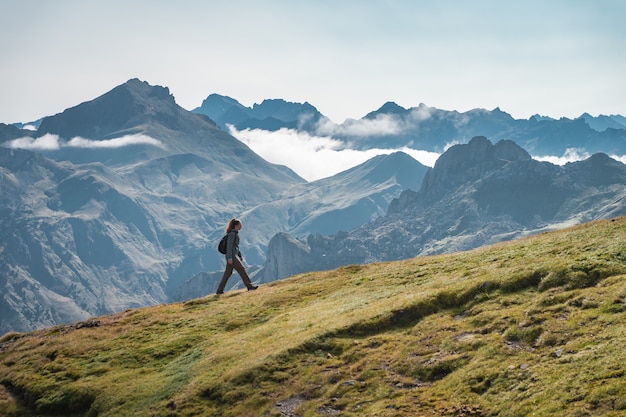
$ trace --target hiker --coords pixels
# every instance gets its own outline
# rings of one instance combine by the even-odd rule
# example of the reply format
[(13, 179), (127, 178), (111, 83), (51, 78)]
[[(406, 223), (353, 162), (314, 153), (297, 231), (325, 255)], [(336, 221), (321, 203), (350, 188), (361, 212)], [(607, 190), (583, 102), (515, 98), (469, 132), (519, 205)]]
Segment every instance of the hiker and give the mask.
[(229, 222), (226, 228), (227, 237), (226, 262), (226, 267), (220, 283), (215, 294), (223, 294), (226, 284), (234, 269), (238, 272), (243, 282), (249, 291), (256, 290), (258, 286), (253, 285), (242, 263), (242, 256), (239, 250), (239, 238), (238, 233), (242, 226), (242, 222), (234, 217)]

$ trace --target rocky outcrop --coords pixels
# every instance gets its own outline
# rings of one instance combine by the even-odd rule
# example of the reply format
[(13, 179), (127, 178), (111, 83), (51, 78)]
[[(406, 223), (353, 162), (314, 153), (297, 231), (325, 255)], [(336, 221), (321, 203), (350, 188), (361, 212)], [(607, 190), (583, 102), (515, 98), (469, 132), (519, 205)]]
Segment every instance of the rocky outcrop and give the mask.
[(270, 241), (268, 246), (267, 261), (264, 266), (264, 274), (266, 282), (272, 280), (272, 277), (281, 278), (293, 275), (309, 268), (313, 267), (312, 263), (314, 260), (310, 252), (310, 248), (306, 245), (285, 233), (278, 233)]
[(433, 169), (427, 173), (420, 189), (421, 193), (427, 196), (439, 196), (451, 189), (456, 188), (460, 185), (475, 181), (486, 176), (512, 162), (519, 161), (531, 160), (530, 155), (511, 141), (500, 141), (494, 146), (486, 137), (474, 137), (468, 144), (454, 145), (438, 158)]

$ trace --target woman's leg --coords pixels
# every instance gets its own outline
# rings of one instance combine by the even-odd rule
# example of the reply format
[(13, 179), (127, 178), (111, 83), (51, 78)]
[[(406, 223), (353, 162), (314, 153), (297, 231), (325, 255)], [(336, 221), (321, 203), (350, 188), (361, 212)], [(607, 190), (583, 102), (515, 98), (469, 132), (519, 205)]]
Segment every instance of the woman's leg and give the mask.
[[(243, 282), (247, 289), (253, 289), (253, 285), (243, 265), (237, 257), (236, 256), (233, 260), (233, 264), (232, 265), (237, 272), (238, 272), (241, 277)], [(232, 274), (232, 269), (231, 272)]]
[(233, 260), (233, 264), (230, 264), (226, 263), (226, 267), (223, 275), (219, 285), (217, 289), (216, 294), (221, 294), (223, 293), (228, 280), (232, 274), (234, 261)]

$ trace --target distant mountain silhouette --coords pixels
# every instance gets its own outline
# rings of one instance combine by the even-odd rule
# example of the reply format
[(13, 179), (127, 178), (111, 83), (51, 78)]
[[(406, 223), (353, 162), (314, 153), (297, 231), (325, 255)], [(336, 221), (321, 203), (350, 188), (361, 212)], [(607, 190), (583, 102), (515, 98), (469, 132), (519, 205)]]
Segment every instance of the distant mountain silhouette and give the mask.
[(16, 127), (17, 126), (0, 123), (0, 144), (4, 142), (18, 138), (25, 137), (29, 137), (34, 136), (35, 132)]
[[(495, 141), (512, 140), (532, 154), (538, 156), (563, 156), (570, 148), (590, 154), (601, 152), (617, 155), (626, 155), (626, 118), (620, 115), (591, 117), (588, 113), (574, 120), (564, 118), (557, 120), (536, 115), (526, 120), (517, 119), (498, 108), (492, 110), (474, 109), (463, 113), (438, 109), (421, 104), (417, 107), (407, 109), (393, 102), (387, 102), (378, 109), (367, 114), (360, 120), (348, 120), (336, 126), (309, 104), (289, 103), (279, 100), (267, 100), (248, 109), (229, 97), (210, 95), (195, 112), (204, 114), (216, 121), (221, 128), (227, 130), (227, 123), (239, 129), (254, 128), (273, 131), (282, 128), (289, 128), (307, 132), (311, 134), (330, 135), (357, 149), (385, 148), (396, 149), (403, 147), (436, 152), (442, 152), (449, 146), (456, 143), (466, 143), (475, 136), (485, 136)], [(387, 131), (359, 128), (361, 122), (377, 122), (388, 127)]]
[(431, 108), (422, 104), (417, 108), (405, 109), (392, 103), (387, 103), (378, 110), (370, 113), (365, 117), (370, 120), (385, 117), (403, 128), (398, 133), (360, 137), (344, 137), (344, 140), (353, 140), (361, 148), (368, 148), (376, 146), (393, 147), (402, 146), (433, 151), (442, 151), (446, 145), (457, 143), (466, 143), (474, 136), (486, 136), (493, 140), (511, 140), (535, 155), (562, 155), (569, 149), (574, 148), (591, 153), (602, 152), (620, 155), (626, 154), (626, 129), (620, 130), (610, 129), (599, 132), (591, 128), (584, 119), (569, 120), (564, 118), (559, 120), (531, 118), (527, 120), (514, 119), (507, 113), (497, 108), (491, 111), (480, 109), (475, 109), (462, 113)]
[(587, 113), (585, 113), (578, 118), (582, 119), (593, 129), (602, 132), (608, 129), (626, 129), (626, 117), (619, 115), (611, 115), (609, 116), (601, 115), (594, 117)]
[(210, 94), (203, 102), (201, 106), (193, 110), (194, 113), (206, 115), (216, 122), (223, 130), (228, 131), (228, 124), (239, 130), (248, 129), (259, 129), (274, 131), (284, 128), (310, 130), (324, 117), (315, 107), (306, 102), (302, 104), (290, 102), (280, 99), (266, 99), (260, 104), (254, 104), (251, 108), (243, 106), (236, 100), (229, 97), (214, 94)]

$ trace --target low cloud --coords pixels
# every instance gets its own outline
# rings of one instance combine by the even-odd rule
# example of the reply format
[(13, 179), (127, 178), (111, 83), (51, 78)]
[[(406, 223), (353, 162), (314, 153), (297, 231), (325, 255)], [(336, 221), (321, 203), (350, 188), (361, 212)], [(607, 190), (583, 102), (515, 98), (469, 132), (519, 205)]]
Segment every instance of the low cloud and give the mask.
[(365, 119), (355, 120), (351, 119), (347, 120), (341, 125), (337, 125), (327, 120), (320, 122), (317, 127), (317, 133), (325, 136), (362, 137), (390, 135), (396, 135), (401, 133), (404, 129), (404, 125), (400, 119), (393, 115), (381, 114), (372, 119)]
[(533, 156), (533, 159), (540, 161), (544, 161), (549, 162), (556, 165), (564, 165), (567, 163), (579, 161), (584, 160), (590, 157), (590, 154), (581, 149), (573, 148), (568, 148), (562, 156)]
[(610, 155), (610, 157), (622, 163), (626, 164), (626, 155), (620, 155), (622, 156), (614, 155)]
[(60, 149), (59, 137), (57, 135), (47, 134), (43, 136), (35, 139), (29, 137), (25, 137), (12, 140), (5, 143), (4, 146), (14, 149), (20, 149), (46, 151), (52, 151)]
[(68, 141), (61, 140), (58, 135), (52, 134), (46, 134), (38, 138), (25, 137), (12, 140), (5, 143), (4, 146), (15, 149), (23, 149), (37, 151), (54, 151), (63, 148), (108, 149), (120, 148), (126, 146), (144, 144), (156, 146), (163, 148), (164, 144), (158, 140), (145, 135), (128, 135), (117, 138), (106, 140), (92, 140), (79, 137), (75, 137)]
[(287, 166), (308, 181), (312, 181), (331, 176), (360, 164), (378, 155), (402, 151), (410, 155), (424, 165), (432, 166), (440, 154), (406, 148), (396, 149), (378, 149), (358, 150), (347, 148), (343, 142), (328, 136), (317, 136), (306, 133), (284, 128), (274, 132), (256, 129), (248, 129), (239, 131), (231, 127), (230, 133), (248, 146), (263, 158), (273, 163)]
[(90, 148), (105, 148), (109, 149), (114, 148), (118, 148), (133, 145), (146, 144), (160, 147), (164, 147), (163, 143), (158, 140), (145, 135), (138, 134), (140, 135), (128, 135), (117, 138), (106, 140), (91, 140), (78, 137), (73, 138), (65, 145), (69, 147)]
[[(589, 153), (583, 150), (574, 148), (570, 148), (566, 150), (563, 156), (533, 156), (534, 159), (541, 161), (546, 161), (552, 163), (556, 165), (564, 165), (568, 163), (580, 161), (587, 159), (591, 156)], [(622, 163), (626, 164), (626, 155), (616, 155), (612, 154), (614, 155), (609, 155), (609, 157)]]
[(411, 109), (408, 114), (401, 116), (394, 114), (379, 114), (372, 118), (363, 118), (358, 120), (350, 119), (339, 125), (335, 124), (331, 121), (327, 119), (320, 121), (317, 127), (317, 133), (322, 136), (359, 137), (364, 137), (394, 135), (398, 135), (409, 131), (413, 131), (418, 128), (419, 123), (431, 117), (432, 109), (422, 105), (418, 107)]

